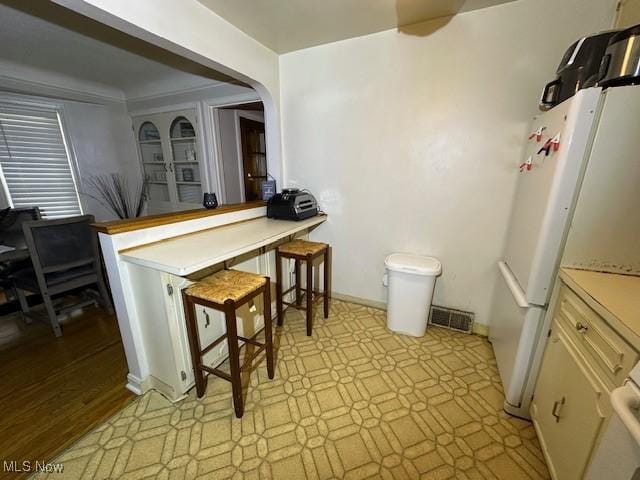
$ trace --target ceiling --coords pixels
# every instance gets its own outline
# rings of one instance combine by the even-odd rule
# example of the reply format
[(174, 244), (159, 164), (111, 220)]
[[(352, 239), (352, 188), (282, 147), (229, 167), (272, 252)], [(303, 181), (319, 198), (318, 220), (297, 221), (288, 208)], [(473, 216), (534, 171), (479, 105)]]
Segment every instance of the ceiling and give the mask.
[(264, 45), (278, 53), (284, 53), (300, 49), (404, 26), (509, 2), (514, 0), (197, 0), (201, 3)]
[(136, 98), (210, 85), (216, 82), (233, 80), (217, 72), (81, 16), (49, 2), (37, 1), (0, 1), (0, 76), (10, 77), (18, 71), (10, 66), (18, 66), (83, 81), (90, 84), (114, 87), (122, 92), (125, 98)]

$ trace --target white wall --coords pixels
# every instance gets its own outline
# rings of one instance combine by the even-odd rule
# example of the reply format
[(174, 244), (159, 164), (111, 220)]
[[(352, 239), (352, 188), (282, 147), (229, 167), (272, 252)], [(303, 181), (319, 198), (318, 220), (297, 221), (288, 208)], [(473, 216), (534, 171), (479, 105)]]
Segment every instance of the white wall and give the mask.
[(622, 4), (621, 7), (616, 24), (617, 27), (621, 28), (625, 28), (630, 27), (636, 25), (640, 23), (640, 0), (622, 0)]
[[(87, 178), (92, 175), (119, 173), (127, 177), (130, 189), (134, 190), (141, 178), (137, 149), (131, 129), (131, 120), (123, 103), (119, 104), (103, 105), (66, 101), (63, 102), (65, 126), (73, 148), (79, 171), (79, 188), (80, 192), (91, 191), (87, 184)], [(93, 214), (98, 220), (110, 220), (116, 217), (88, 195), (81, 194), (81, 200), (85, 213)]]
[(59, 73), (30, 66), (28, 57), (23, 64), (0, 59), (0, 89), (12, 92), (54, 97), (89, 101), (112, 102), (124, 102), (124, 93), (119, 89), (112, 86), (75, 78), (69, 75), (64, 75)]
[(582, 35), (611, 26), (616, 0), (521, 0), (508, 4), (406, 28), (402, 32), (388, 31), (286, 54), (280, 57), (280, 70), (286, 186), (305, 186), (315, 193), (330, 220), (312, 236), (333, 244), (333, 288), (336, 292), (375, 301), (385, 301), (386, 292), (381, 283), (384, 257), (395, 251), (434, 255), (443, 262), (443, 274), (436, 286), (435, 303), (475, 311), (477, 323), (488, 324), (488, 310), (496, 276), (496, 263), (501, 253), (522, 143), (530, 116), (535, 113), (540, 90), (551, 79), (566, 47)]
[(172, 90), (167, 93), (154, 95), (145, 97), (129, 98), (126, 99), (127, 107), (130, 112), (136, 112), (161, 109), (166, 107), (172, 108), (177, 105), (196, 104), (201, 102), (208, 103), (232, 103), (238, 101), (251, 101), (260, 99), (258, 95), (254, 90), (245, 86), (228, 83), (213, 82), (205, 87), (190, 89), (181, 89), (179, 84), (174, 84)]

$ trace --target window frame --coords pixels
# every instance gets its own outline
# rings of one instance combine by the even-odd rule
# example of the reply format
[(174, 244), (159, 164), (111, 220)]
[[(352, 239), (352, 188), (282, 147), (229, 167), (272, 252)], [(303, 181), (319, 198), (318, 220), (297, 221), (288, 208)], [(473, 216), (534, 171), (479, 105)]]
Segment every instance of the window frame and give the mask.
[[(22, 95), (5, 92), (0, 92), (0, 103), (12, 107), (29, 110), (29, 109), (37, 111), (38, 109), (53, 110), (56, 112), (62, 139), (70, 168), (71, 175), (75, 190), (81, 216), (86, 214), (81, 195), (82, 187), (79, 167), (73, 144), (69, 135), (68, 123), (65, 120), (65, 114), (64, 101), (57, 99), (48, 99), (39, 97)], [(2, 203), (13, 208), (13, 203), (3, 171), (0, 165), (0, 181), (1, 185), (0, 192)]]

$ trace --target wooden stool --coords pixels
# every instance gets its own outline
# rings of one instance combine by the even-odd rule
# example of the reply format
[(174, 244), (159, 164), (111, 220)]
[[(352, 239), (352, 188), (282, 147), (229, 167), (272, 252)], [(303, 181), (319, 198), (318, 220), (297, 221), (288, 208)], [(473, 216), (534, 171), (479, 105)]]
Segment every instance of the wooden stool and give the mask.
[[(183, 299), (187, 329), (195, 378), (197, 397), (202, 397), (206, 391), (207, 379), (203, 372), (212, 374), (231, 382), (232, 386), (234, 408), (237, 417), (241, 418), (244, 412), (241, 379), (241, 372), (266, 348), (267, 371), (270, 379), (274, 378), (274, 360), (272, 340), (272, 325), (270, 291), (270, 279), (256, 274), (232, 270), (223, 270), (205, 278), (183, 290)], [(236, 321), (236, 309), (263, 293), (265, 343), (259, 343), (253, 338), (238, 337)], [(226, 325), (226, 333), (204, 348), (201, 347), (196, 318), (196, 304), (224, 312)], [(230, 374), (203, 364), (201, 357), (225, 339), (228, 339)], [(257, 346), (257, 350), (240, 365), (240, 360), (238, 340)]]
[[(302, 290), (301, 285), (301, 263), (306, 261), (306, 326), (307, 336), (311, 336), (312, 332), (313, 312), (313, 301), (323, 297), (323, 304), (324, 318), (328, 318), (329, 302), (330, 254), (329, 244), (300, 240), (294, 240), (278, 247), (276, 251), (276, 285), (277, 299), (276, 303), (278, 320), (278, 325), (283, 325), (283, 304), (301, 309)], [(281, 258), (295, 259), (295, 285), (282, 292), (282, 269)], [(324, 292), (313, 291), (313, 262), (318, 256), (323, 256), (324, 268)], [(283, 296), (295, 289), (296, 303), (283, 302)], [(314, 293), (323, 296), (313, 298)]]

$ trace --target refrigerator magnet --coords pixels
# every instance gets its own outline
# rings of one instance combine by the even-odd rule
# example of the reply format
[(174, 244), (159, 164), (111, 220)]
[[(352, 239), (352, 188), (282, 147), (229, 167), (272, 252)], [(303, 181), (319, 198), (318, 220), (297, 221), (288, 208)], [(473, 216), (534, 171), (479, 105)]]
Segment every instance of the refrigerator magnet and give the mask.
[(520, 172), (529, 171), (532, 169), (533, 165), (533, 160), (532, 156), (529, 156), (526, 162), (522, 163), (519, 168)]
[(552, 147), (552, 143), (551, 140), (549, 140), (538, 150), (537, 154), (539, 155), (543, 153), (544, 151), (545, 157), (549, 156)]
[(529, 136), (529, 140), (536, 139), (536, 142), (540, 142), (543, 136), (543, 133), (545, 129), (546, 131), (546, 127), (539, 127), (538, 129)]

